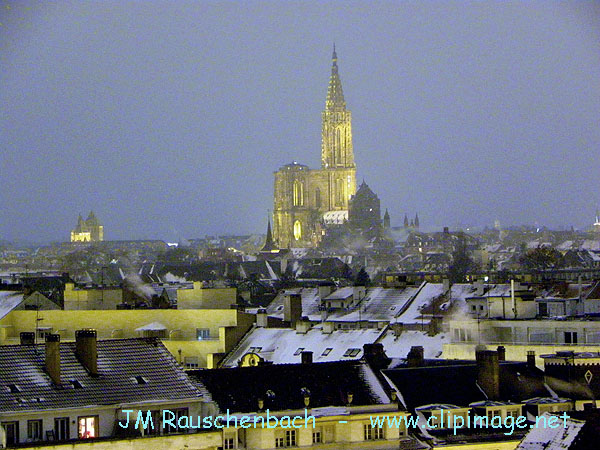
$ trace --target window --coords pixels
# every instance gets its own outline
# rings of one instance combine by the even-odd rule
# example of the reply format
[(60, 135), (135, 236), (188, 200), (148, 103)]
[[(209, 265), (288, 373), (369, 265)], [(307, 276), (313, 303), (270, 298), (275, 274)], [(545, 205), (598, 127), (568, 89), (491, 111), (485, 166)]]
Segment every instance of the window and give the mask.
[(86, 417), (78, 417), (78, 435), (79, 439), (88, 439), (98, 437), (98, 416), (88, 416)]
[(285, 435), (285, 441), (286, 447), (296, 446), (296, 430), (286, 430)]
[(320, 208), (321, 206), (321, 193), (319, 188), (317, 187), (315, 191), (315, 204), (316, 208)]
[(284, 447), (284, 438), (282, 437), (275, 439), (275, 446), (276, 448), (280, 448)]
[(8, 384), (7, 387), (8, 388), (10, 393), (20, 393), (21, 391), (19, 387), (17, 385), (13, 384)]
[(203, 329), (197, 328), (196, 331), (196, 339), (199, 340), (205, 340), (210, 339), (210, 329)]
[(577, 336), (577, 332), (564, 332), (564, 342), (567, 344), (577, 344), (578, 341)]
[(81, 383), (77, 380), (69, 380), (69, 382), (73, 387), (75, 389), (81, 389), (83, 387)]
[[(174, 416), (173, 423), (178, 424), (180, 418), (188, 415), (188, 408), (180, 408), (172, 410)], [(180, 431), (185, 431), (184, 429), (180, 430), (178, 426), (173, 427), (170, 423), (167, 423), (163, 431), (165, 434), (174, 433)], [(169, 415), (167, 416), (169, 419), (173, 416)]]
[(294, 206), (303, 206), (304, 204), (304, 184), (302, 181), (298, 180), (294, 180), (293, 187), (293, 202)]
[(68, 416), (63, 418), (55, 418), (54, 423), (54, 433), (56, 440), (66, 440), (70, 439), (69, 420)]
[(249, 352), (254, 353), (259, 353), (262, 349), (262, 347), (250, 347), (249, 350)]
[(6, 443), (8, 445), (19, 444), (19, 421), (13, 421), (11, 422), (4, 422), (0, 423), (0, 424), (4, 429), (5, 433)]
[(313, 444), (322, 443), (322, 434), (320, 430), (318, 431), (313, 431), (312, 436), (312, 440)]
[(45, 339), (47, 335), (52, 334), (53, 329), (50, 327), (41, 327), (37, 329), (37, 337), (42, 340), (46, 340)]
[(360, 349), (356, 348), (351, 348), (347, 349), (343, 356), (346, 357), (355, 357), (360, 353)]
[(548, 308), (547, 303), (545, 303), (541, 302), (540, 304), (539, 302), (539, 315), (542, 316), (547, 316), (548, 314)]
[(198, 369), (199, 367), (199, 362), (198, 357), (194, 356), (190, 356), (192, 357), (184, 357), (184, 365), (185, 369)]
[(305, 349), (306, 348), (299, 348), (295, 351), (294, 356), (297, 356), (301, 354)]
[(333, 349), (334, 348), (326, 348), (323, 352), (321, 356), (326, 356), (330, 354)]
[(235, 437), (225, 437), (223, 443), (223, 448), (226, 449), (235, 449)]
[(373, 440), (384, 439), (385, 437), (384, 428), (374, 427), (369, 423), (370, 424), (364, 424), (363, 429), (364, 436), (364, 440)]
[(476, 311), (476, 305), (471, 305), (471, 307), (472, 311)]
[(37, 441), (42, 440), (43, 435), (42, 426), (42, 420), (28, 420), (27, 425), (27, 434), (28, 440), (33, 441)]
[(300, 240), (302, 237), (302, 226), (300, 221), (298, 220), (297, 219), (294, 223), (293, 228), (293, 232), (295, 240)]

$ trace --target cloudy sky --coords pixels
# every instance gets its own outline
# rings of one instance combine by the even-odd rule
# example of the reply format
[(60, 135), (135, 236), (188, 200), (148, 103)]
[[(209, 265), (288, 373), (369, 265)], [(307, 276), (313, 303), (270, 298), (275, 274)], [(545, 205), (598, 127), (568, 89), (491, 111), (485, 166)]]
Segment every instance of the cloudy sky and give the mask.
[(399, 225), (405, 213), (418, 213), (425, 228), (491, 225), (496, 218), (504, 225), (523, 224), (588, 227), (600, 202), (600, 4), (596, 2), (209, 2), (205, 1), (149, 2), (36, 2), (0, 0), (0, 202), (0, 240), (66, 241), (78, 215), (93, 209), (105, 226), (106, 239), (158, 238), (172, 240), (215, 234), (263, 232), (272, 203), (273, 171), (293, 159), (317, 168), (320, 162), (320, 122), (330, 70), (332, 43), (336, 42), (346, 101), (353, 114), (354, 146), (359, 182), (363, 177), (390, 211), (393, 223)]

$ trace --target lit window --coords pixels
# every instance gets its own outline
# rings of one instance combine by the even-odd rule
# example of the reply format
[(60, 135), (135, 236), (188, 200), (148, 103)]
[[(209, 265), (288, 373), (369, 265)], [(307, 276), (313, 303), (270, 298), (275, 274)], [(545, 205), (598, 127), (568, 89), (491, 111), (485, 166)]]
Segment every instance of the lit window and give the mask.
[(88, 417), (80, 417), (78, 420), (78, 437), (81, 439), (86, 439), (93, 438), (97, 437), (97, 420), (98, 422), (97, 416), (90, 416)]
[(201, 329), (197, 328), (196, 331), (196, 336), (197, 340), (205, 340), (210, 339), (210, 329)]
[(300, 221), (298, 220), (297, 219), (294, 223), (293, 230), (295, 240), (300, 240), (302, 237), (302, 226)]

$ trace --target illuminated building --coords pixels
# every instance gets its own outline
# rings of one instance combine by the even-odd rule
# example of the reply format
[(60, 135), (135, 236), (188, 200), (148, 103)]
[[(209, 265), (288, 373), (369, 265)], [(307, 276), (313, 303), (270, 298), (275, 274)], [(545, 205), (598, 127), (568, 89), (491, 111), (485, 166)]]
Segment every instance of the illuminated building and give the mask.
[(104, 240), (103, 231), (103, 227), (98, 220), (93, 211), (90, 211), (87, 219), (83, 220), (81, 215), (79, 215), (77, 225), (71, 232), (71, 242), (96, 242)]
[(347, 220), (349, 199), (356, 193), (356, 167), (353, 153), (351, 123), (351, 112), (347, 110), (337, 66), (337, 55), (334, 47), (331, 73), (325, 107), (322, 117), (321, 169), (311, 169), (304, 165), (294, 162), (281, 167), (275, 174), (273, 223), (274, 227), (274, 236), (280, 248), (293, 247), (313, 247), (320, 241), (322, 234), (321, 224), (326, 223), (328, 217), (335, 217), (336, 221)]

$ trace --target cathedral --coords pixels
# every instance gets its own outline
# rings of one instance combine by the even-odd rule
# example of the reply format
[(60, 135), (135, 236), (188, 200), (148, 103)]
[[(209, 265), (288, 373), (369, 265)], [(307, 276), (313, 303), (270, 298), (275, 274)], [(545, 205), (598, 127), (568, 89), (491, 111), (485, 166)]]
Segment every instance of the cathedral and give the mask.
[(331, 72), (325, 106), (322, 117), (321, 169), (312, 169), (296, 162), (283, 166), (275, 173), (273, 223), (274, 237), (279, 247), (314, 247), (319, 243), (324, 232), (323, 225), (332, 224), (344, 224), (348, 219), (349, 201), (356, 192), (356, 168), (353, 152), (351, 122), (351, 113), (346, 107), (338, 69), (336, 52), (334, 46)]
[(103, 227), (93, 212), (92, 210), (85, 221), (79, 214), (77, 225), (71, 232), (71, 242), (96, 242), (104, 240), (103, 231)]

